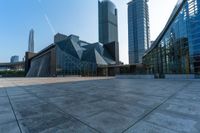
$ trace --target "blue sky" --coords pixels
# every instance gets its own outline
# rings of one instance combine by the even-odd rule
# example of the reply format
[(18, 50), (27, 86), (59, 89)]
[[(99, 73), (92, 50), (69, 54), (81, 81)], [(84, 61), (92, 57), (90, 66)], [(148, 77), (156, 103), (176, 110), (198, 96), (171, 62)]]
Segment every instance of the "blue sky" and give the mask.
[[(21, 60), (23, 57), (25, 52), (28, 48), (28, 39), (29, 31), (32, 27), (35, 32), (35, 51), (39, 51), (53, 42), (53, 35), (58, 32), (63, 33), (67, 35), (72, 34), (79, 35), (82, 40), (90, 42), (98, 42), (98, 0), (0, 0), (0, 62), (9, 62), (11, 55), (19, 55)], [(150, 8), (150, 15), (151, 37), (153, 41), (161, 31), (170, 15), (172, 10), (174, 7), (177, 0), (150, 0), (149, 4)], [(116, 5), (118, 9), (119, 32), (120, 52), (120, 60), (128, 64), (128, 52), (127, 11), (127, 2), (130, 0), (112, 0)]]

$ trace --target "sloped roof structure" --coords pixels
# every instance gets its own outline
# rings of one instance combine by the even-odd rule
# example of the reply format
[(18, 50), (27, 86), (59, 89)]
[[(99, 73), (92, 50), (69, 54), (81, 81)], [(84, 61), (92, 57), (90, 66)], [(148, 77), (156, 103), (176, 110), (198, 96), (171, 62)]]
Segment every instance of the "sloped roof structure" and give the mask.
[(116, 63), (113, 58), (111, 54), (104, 48), (103, 44), (99, 43), (90, 43), (79, 40), (79, 37), (74, 35), (71, 35), (66, 38), (63, 38), (65, 39), (58, 41), (60, 42), (55, 42), (55, 46), (56, 44), (60, 50), (64, 51), (65, 53), (69, 54), (74, 57), (81, 61), (89, 62), (94, 63), (95, 63), (98, 65), (103, 65), (116, 64)]

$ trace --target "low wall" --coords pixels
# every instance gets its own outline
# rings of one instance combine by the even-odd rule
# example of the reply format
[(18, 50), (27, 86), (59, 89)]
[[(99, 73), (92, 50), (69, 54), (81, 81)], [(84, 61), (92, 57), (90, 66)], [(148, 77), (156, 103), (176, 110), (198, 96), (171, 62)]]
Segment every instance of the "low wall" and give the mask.
[(193, 74), (165, 74), (165, 79), (195, 79), (195, 75)]
[(154, 79), (154, 75), (117, 75), (114, 77), (121, 79)]
[[(176, 79), (196, 79), (200, 78), (200, 77), (196, 76), (198, 75), (192, 74), (165, 74), (163, 79), (173, 79), (171, 80)], [(157, 76), (153, 75), (117, 75), (114, 77), (121, 79), (153, 79)]]

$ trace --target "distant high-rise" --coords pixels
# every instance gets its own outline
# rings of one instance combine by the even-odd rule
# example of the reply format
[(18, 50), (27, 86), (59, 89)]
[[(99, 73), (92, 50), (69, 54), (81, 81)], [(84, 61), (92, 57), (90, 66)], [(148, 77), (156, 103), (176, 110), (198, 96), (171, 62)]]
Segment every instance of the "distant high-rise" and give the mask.
[(118, 43), (118, 22), (117, 18), (118, 18), (116, 6), (109, 0), (102, 0), (104, 1), (99, 1), (98, 4), (99, 26), (99, 42), (103, 43), (104, 44), (112, 42), (114, 42), (114, 41)]
[(129, 53), (129, 64), (140, 63), (142, 63), (142, 58), (145, 52), (150, 46), (150, 36), (149, 21), (149, 17), (148, 0), (132, 0), (132, 1), (128, 3), (128, 27)]
[(19, 56), (15, 55), (16, 56), (12, 56), (10, 59), (10, 63), (14, 63), (19, 62)]
[(30, 52), (34, 53), (34, 31), (35, 30), (31, 29), (29, 35), (29, 41), (28, 48), (28, 52)]

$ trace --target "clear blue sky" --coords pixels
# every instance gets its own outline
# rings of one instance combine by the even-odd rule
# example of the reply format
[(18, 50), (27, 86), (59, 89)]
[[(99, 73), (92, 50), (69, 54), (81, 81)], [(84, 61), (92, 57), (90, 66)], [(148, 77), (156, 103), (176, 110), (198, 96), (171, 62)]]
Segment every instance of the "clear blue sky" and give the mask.
[[(28, 39), (29, 31), (32, 27), (35, 32), (35, 51), (39, 51), (53, 42), (53, 35), (58, 32), (63, 33), (67, 35), (72, 34), (79, 35), (82, 40), (90, 42), (98, 42), (98, 0), (0, 0), (0, 62), (9, 62), (11, 55), (19, 55), (21, 60), (28, 47)], [(161, 31), (177, 1), (178, 0), (150, 0), (149, 4), (150, 8), (150, 13), (151, 39), (154, 40)], [(116, 5), (118, 9), (119, 31), (120, 53), (120, 58), (123, 62), (128, 63), (128, 48), (127, 15), (127, 2), (131, 0), (112, 0)]]

